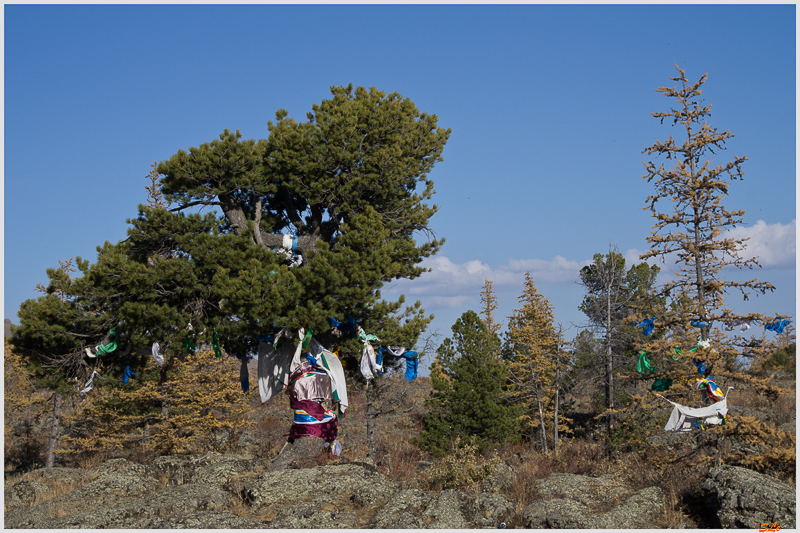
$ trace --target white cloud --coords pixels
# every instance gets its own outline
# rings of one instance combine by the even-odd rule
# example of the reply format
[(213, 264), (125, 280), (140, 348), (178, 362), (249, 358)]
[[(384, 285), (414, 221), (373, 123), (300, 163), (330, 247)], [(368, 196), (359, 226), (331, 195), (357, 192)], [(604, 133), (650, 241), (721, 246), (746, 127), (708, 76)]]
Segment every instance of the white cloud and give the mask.
[(423, 261), (422, 266), (430, 268), (432, 272), (425, 273), (415, 280), (400, 280), (387, 289), (386, 293), (404, 293), (411, 301), (424, 295), (426, 304), (432, 308), (444, 308), (467, 307), (479, 302), (481, 289), (487, 279), (493, 282), (493, 290), (497, 293), (508, 291), (520, 292), (524, 284), (524, 273), (529, 271), (535, 283), (571, 284), (579, 280), (578, 271), (590, 261), (579, 262), (568, 260), (558, 255), (551, 260), (533, 259), (511, 260), (505, 265), (492, 267), (477, 260), (472, 260), (462, 263), (454, 263), (448, 257), (439, 255)]
[[(755, 225), (746, 227), (742, 226), (724, 232), (720, 238), (749, 239), (745, 242), (745, 249), (739, 251), (739, 256), (746, 260), (755, 256), (762, 268), (794, 268), (796, 264), (796, 221), (794, 220), (789, 224), (768, 224), (760, 219)], [(675, 262), (677, 257), (677, 253), (672, 253), (663, 258), (650, 258), (645, 262), (662, 267), (658, 283), (662, 282), (661, 276), (666, 276), (676, 268)], [(624, 254), (628, 266), (641, 263), (639, 257), (643, 252), (636, 249), (629, 249)]]
[(742, 257), (748, 259), (754, 256), (763, 268), (792, 268), (796, 266), (796, 219), (785, 225), (780, 223), (768, 224), (762, 220), (758, 220), (755, 225), (747, 227), (741, 226), (725, 232), (724, 237), (738, 239), (750, 238), (745, 243), (745, 249), (738, 254)]
[[(509, 259), (507, 264), (493, 267), (478, 260), (470, 260), (463, 263), (455, 263), (445, 256), (440, 255), (424, 260), (421, 265), (432, 270), (413, 280), (399, 280), (386, 289), (387, 295), (405, 294), (410, 302), (421, 298), (428, 309), (449, 309), (474, 307), (480, 303), (480, 292), (486, 279), (492, 281), (495, 293), (500, 296), (504, 293), (520, 294), (524, 284), (524, 274), (529, 271), (537, 286), (542, 283), (564, 286), (571, 285), (579, 281), (579, 272), (582, 267), (591, 263), (591, 259), (576, 261), (557, 256), (549, 260), (541, 259)], [(795, 264), (796, 243), (795, 220), (788, 224), (768, 224), (760, 220), (753, 226), (736, 228), (728, 232), (724, 237), (743, 238), (749, 237), (746, 250), (739, 255), (743, 257), (756, 256), (763, 268), (793, 268)], [(676, 253), (663, 258), (650, 258), (646, 262), (662, 268), (656, 283), (662, 284), (674, 278)], [(629, 249), (623, 253), (628, 267), (643, 262), (639, 257), (643, 252), (636, 249)]]

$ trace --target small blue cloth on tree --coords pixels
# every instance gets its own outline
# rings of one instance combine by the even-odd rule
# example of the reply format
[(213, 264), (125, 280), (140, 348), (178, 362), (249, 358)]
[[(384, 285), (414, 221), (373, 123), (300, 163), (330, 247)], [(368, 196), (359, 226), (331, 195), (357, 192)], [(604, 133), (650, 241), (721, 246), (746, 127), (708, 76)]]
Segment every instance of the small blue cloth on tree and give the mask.
[(123, 377), (123, 383), (127, 383), (130, 378), (134, 377), (135, 373), (134, 372), (130, 366), (127, 366), (124, 372)]
[(783, 330), (792, 320), (785, 319), (781, 319), (780, 317), (776, 317), (772, 322), (765, 324), (764, 329), (774, 331), (779, 334), (783, 334)]
[(654, 328), (654, 321), (656, 317), (649, 319), (645, 319), (640, 322), (635, 322), (633, 327), (644, 327), (644, 331), (641, 333), (646, 336), (650, 335)]

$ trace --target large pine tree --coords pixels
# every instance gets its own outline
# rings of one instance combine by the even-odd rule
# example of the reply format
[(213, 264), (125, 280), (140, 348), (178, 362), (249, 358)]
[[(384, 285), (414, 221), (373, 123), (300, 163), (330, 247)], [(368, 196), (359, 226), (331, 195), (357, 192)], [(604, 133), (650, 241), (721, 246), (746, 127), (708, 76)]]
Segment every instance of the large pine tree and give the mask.
[(466, 311), (452, 327), (452, 337), (445, 340), (437, 351), (437, 360), (441, 371), (431, 377), (434, 390), (427, 401), (430, 411), (424, 418), (424, 427), (420, 434), (420, 446), (435, 455), (440, 456), (450, 451), (458, 436), (462, 442), (469, 442), (472, 438), (480, 449), (492, 442), (513, 442), (519, 438), (519, 413), (516, 407), (509, 404), (507, 396), (508, 367), (500, 357), (501, 344), (498, 337), (490, 332), (474, 311)]
[[(20, 326), (14, 334), (14, 345), (56, 381), (87, 380), (96, 361), (86, 359), (84, 351), (101, 343), (112, 327), (120, 336), (120, 350), (102, 357), (119, 377), (130, 354), (148, 353), (153, 342), (158, 342), (165, 359), (161, 380), (191, 353), (190, 346), (217, 343), (231, 353), (255, 353), (258, 335), (266, 335), (280, 328), (313, 330), (316, 338), (329, 348), (338, 343), (344, 359), (358, 357), (363, 347), (359, 340), (333, 336), (328, 320), (354, 318), (367, 333), (377, 335), (384, 344), (413, 347), (431, 319), (418, 304), (407, 306), (403, 297), (388, 302), (380, 295), (383, 284), (394, 279), (418, 277), (425, 269), (418, 263), (438, 250), (444, 240), (436, 240), (428, 221), (438, 208), (427, 203), (435, 192), (428, 174), (438, 160), (451, 131), (437, 127), (437, 116), (420, 112), (411, 100), (395, 93), (350, 86), (331, 88), (332, 98), (312, 106), (306, 122), (297, 122), (279, 110), (266, 140), (242, 140), (239, 132), (224, 131), (218, 139), (178, 153), (157, 165), (164, 201), (141, 205), (124, 242), (99, 246), (96, 264), (77, 259), (82, 276), (71, 281), (60, 268), (49, 271), (48, 296), (21, 304)], [(300, 254), (303, 263), (296, 267), (286, 257)], [(158, 188), (151, 172), (151, 194)]]

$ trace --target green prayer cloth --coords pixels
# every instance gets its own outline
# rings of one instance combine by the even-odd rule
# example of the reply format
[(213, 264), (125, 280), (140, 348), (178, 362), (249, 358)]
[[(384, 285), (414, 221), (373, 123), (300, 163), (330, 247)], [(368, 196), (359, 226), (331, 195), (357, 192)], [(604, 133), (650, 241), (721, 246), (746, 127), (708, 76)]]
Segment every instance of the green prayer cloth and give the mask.
[(116, 350), (118, 341), (119, 340), (118, 335), (116, 332), (116, 328), (112, 328), (109, 332), (112, 336), (112, 338), (108, 344), (101, 344), (96, 347), (95, 351), (97, 355), (104, 355), (112, 352)]
[(361, 330), (359, 335), (361, 340), (364, 341), (377, 341), (378, 339), (376, 335), (372, 334), (367, 334), (362, 330)]
[[(679, 355), (683, 356), (682, 352), (681, 351), (678, 347), (674, 347), (673, 350)], [(689, 351), (691, 352), (696, 352), (698, 346), (696, 346)], [(679, 360), (677, 357), (673, 356), (671, 356), (673, 360)]]
[(188, 336), (185, 339), (184, 344), (186, 348), (190, 353), (194, 353), (196, 351), (197, 347), (196, 343)]
[(302, 341), (302, 345), (301, 350), (303, 353), (308, 351), (313, 334), (313, 330), (309, 330), (305, 335)]
[(669, 389), (673, 383), (673, 379), (664, 378), (660, 378), (655, 380), (651, 388), (652, 391), (664, 391)]
[(212, 346), (216, 355), (217, 359), (222, 357), (222, 353), (220, 348), (219, 337), (217, 332), (215, 328), (214, 328), (212, 340)]
[(646, 356), (646, 352), (642, 351), (639, 355), (639, 359), (637, 365), (637, 371), (642, 374), (646, 376), (648, 371), (654, 374), (655, 370), (652, 366), (649, 359)]

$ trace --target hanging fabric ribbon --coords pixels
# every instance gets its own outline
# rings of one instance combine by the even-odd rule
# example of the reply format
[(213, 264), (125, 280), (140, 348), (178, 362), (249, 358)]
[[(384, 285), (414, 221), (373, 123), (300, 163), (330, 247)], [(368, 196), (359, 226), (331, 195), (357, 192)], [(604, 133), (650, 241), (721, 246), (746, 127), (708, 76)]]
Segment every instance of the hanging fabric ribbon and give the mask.
[(100, 344), (95, 347), (95, 353), (92, 353), (91, 348), (86, 348), (85, 352), (89, 358), (94, 358), (99, 355), (105, 355), (110, 353), (116, 350), (119, 339), (117, 332), (115, 327), (109, 331), (109, 335), (111, 338), (108, 343), (104, 344)]
[(646, 355), (646, 353), (643, 349), (639, 355), (639, 359), (637, 365), (637, 372), (645, 376), (647, 375), (648, 371), (651, 373), (655, 373), (655, 371)]
[(193, 339), (191, 339), (187, 334), (184, 341), (184, 345), (188, 352), (192, 354), (197, 350), (197, 345)]
[(642, 322), (637, 322), (633, 323), (633, 327), (644, 327), (642, 334), (646, 336), (650, 335), (654, 328), (654, 321), (657, 317), (652, 317), (651, 319), (647, 319), (640, 321)]
[[(682, 356), (684, 355), (678, 347), (673, 347), (673, 349), (678, 355)], [(693, 353), (697, 351), (698, 347), (697, 344), (696, 346), (689, 350), (689, 351)], [(673, 360), (679, 360), (676, 356), (671, 356)]]
[(123, 377), (122, 382), (124, 383), (128, 383), (129, 379), (133, 377), (134, 377), (135, 374), (133, 370), (130, 366), (126, 366), (126, 368), (123, 374)]
[(89, 379), (82, 390), (79, 393), (81, 397), (82, 401), (85, 400), (86, 393), (93, 389), (93, 380), (95, 376), (100, 374), (95, 370), (92, 373)]
[(406, 368), (405, 379), (410, 382), (417, 378), (418, 359), (418, 355), (416, 351), (409, 351), (404, 353), (404, 358), (406, 358)]
[(115, 328), (113, 328), (108, 332), (113, 338), (106, 344), (102, 344), (97, 346), (95, 351), (97, 355), (104, 355), (112, 352), (116, 350), (119, 338)]
[(217, 358), (222, 358), (222, 352), (220, 346), (220, 342), (218, 334), (215, 327), (213, 331), (212, 342), (212, 347), (214, 351)]
[(158, 366), (162, 366), (165, 361), (164, 356), (159, 352), (160, 348), (158, 342), (154, 342), (151, 350), (153, 358)]
[(744, 331), (748, 330), (755, 321), (754, 320), (739, 319), (735, 320), (724, 321), (726, 331), (733, 331), (738, 325), (741, 332), (745, 332)]
[(650, 390), (653, 391), (665, 391), (669, 389), (673, 383), (673, 380), (668, 378), (660, 378), (655, 380)]
[(357, 333), (356, 329), (358, 326), (354, 318), (350, 314), (348, 317), (347, 322), (343, 323), (332, 317), (327, 320), (333, 329), (333, 334), (343, 334), (350, 338), (356, 337)]
[(363, 342), (370, 341), (379, 341), (378, 337), (376, 335), (372, 334), (366, 334), (363, 329), (359, 326), (357, 328), (357, 333), (359, 337)]
[(364, 348), (362, 354), (360, 368), (362, 375), (367, 379), (374, 379), (373, 370), (376, 374), (383, 369), (379, 367), (376, 360), (376, 356), (373, 348), (370, 343), (365, 340), (364, 343)]
[(780, 315), (771, 322), (765, 324), (765, 330), (770, 330), (775, 332), (779, 334), (783, 334), (783, 329), (792, 321), (788, 319), (781, 319)]
[(311, 344), (312, 337), (314, 332), (310, 329), (304, 336), (302, 340), (302, 346), (301, 351), (304, 353), (308, 351)]
[(243, 392), (249, 392), (249, 371), (247, 366), (248, 360), (246, 356), (241, 356), (240, 375), (240, 381)]

